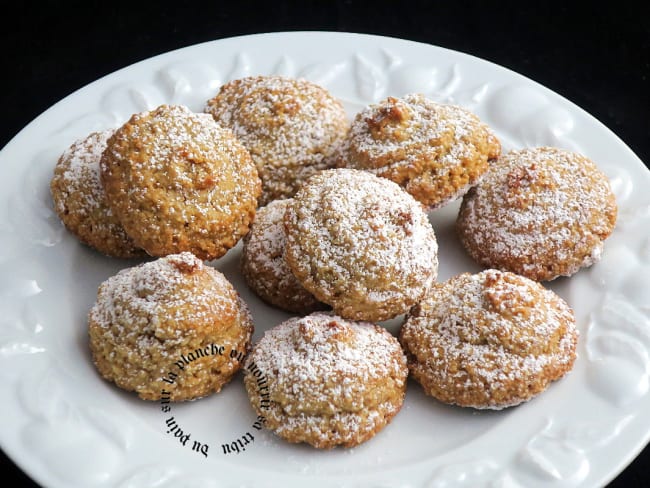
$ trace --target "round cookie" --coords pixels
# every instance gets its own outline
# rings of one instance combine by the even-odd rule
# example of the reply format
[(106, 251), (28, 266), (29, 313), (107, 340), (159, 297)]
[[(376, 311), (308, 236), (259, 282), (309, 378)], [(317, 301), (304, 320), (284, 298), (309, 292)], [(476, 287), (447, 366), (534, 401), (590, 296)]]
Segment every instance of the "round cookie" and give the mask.
[(257, 167), (262, 183), (262, 194), (259, 204), (264, 205), (275, 199), (291, 197), (308, 177), (320, 170), (333, 166), (332, 156), (336, 147), (345, 135), (348, 128), (347, 118), (343, 105), (324, 88), (303, 79), (295, 79), (278, 76), (255, 76), (231, 81), (223, 85), (216, 96), (207, 102), (206, 109), (223, 126), (231, 128), (249, 151)]
[(261, 298), (267, 303), (287, 311), (303, 315), (318, 310), (328, 308), (325, 304), (320, 302), (299, 283), (288, 267), (284, 259), (284, 252), (286, 239), (283, 221), (284, 214), (289, 203), (289, 199), (273, 200), (264, 207), (259, 208), (251, 225), (250, 231), (243, 239), (243, 246), (241, 258), (241, 271), (249, 287)]
[(255, 167), (248, 153), (229, 130), (221, 128), (208, 114), (196, 114), (181, 106), (163, 105), (152, 111), (133, 115), (109, 140), (101, 160), (101, 176), (109, 204), (128, 233), (138, 245), (154, 256), (159, 256), (188, 251), (205, 260), (218, 258), (234, 246), (247, 231), (254, 215), (261, 186)]
[(219, 391), (241, 367), (240, 358), (249, 351), (253, 325), (248, 309), (235, 290), (223, 275), (187, 251), (123, 270), (103, 283), (99, 288), (96, 302), (89, 313), (89, 327), (90, 347), (95, 365), (102, 376), (125, 390), (134, 391), (144, 400), (157, 400), (163, 397), (176, 401), (195, 399)]
[(334, 315), (318, 312), (303, 318), (292, 318), (268, 331), (255, 346), (246, 361), (244, 382), (251, 403), (258, 415), (265, 417), (265, 426), (281, 437), (293, 443), (304, 442), (318, 448), (332, 448), (339, 445), (353, 447), (369, 439), (390, 422), (400, 409), (404, 399), (407, 375), (406, 360), (397, 340), (384, 329), (374, 324), (348, 321)]
[(470, 256), (483, 266), (511, 271), (536, 280), (551, 280), (559, 276), (569, 276), (599, 260), (603, 249), (603, 242), (611, 233), (615, 225), (617, 210), (615, 198), (606, 176), (587, 158), (579, 154), (549, 147), (539, 147), (512, 151), (501, 157), (478, 185), (464, 197), (457, 220), (457, 229), (460, 239)]
[(420, 94), (410, 94), (401, 98), (389, 97), (366, 108), (357, 114), (341, 147), (337, 162), (337, 166), (366, 170), (397, 183), (429, 209), (438, 208), (463, 195), (478, 181), (488, 168), (490, 161), (498, 157), (501, 149), (499, 141), (486, 124), (482, 123), (476, 115), (459, 106), (439, 104)]
[(55, 211), (69, 231), (85, 244), (108, 256), (123, 258), (141, 257), (145, 253), (135, 245), (107, 204), (105, 194), (100, 179), (99, 164), (102, 153), (106, 147), (107, 141), (114, 131), (112, 129), (99, 132), (93, 132), (86, 137), (75, 142), (63, 153), (56, 164), (50, 186)]
[(395, 183), (363, 171), (348, 169), (333, 169), (324, 171), (310, 178), (287, 207), (284, 220), (286, 235), (285, 259), (290, 269), (303, 286), (321, 301), (332, 306), (335, 312), (343, 317), (355, 320), (382, 321), (404, 313), (426, 293), (437, 276), (437, 243), (433, 229), (421, 205)]
[(490, 269), (477, 274), (462, 274), (442, 283), (436, 283), (424, 300), (411, 310), (400, 332), (400, 340), (407, 355), (410, 374), (423, 386), (425, 393), (443, 402), (466, 407), (497, 409), (513, 406), (528, 400), (546, 389), (552, 381), (559, 379), (572, 369), (575, 360), (578, 333), (573, 312), (564, 300), (538, 283), (519, 275)]

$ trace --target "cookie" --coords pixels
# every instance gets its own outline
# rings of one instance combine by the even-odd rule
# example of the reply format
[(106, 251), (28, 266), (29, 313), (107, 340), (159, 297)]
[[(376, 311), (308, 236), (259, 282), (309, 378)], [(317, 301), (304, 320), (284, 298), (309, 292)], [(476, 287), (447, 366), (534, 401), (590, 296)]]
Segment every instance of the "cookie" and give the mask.
[(337, 166), (366, 170), (397, 183), (429, 209), (438, 208), (464, 195), (472, 185), (476, 184), (488, 168), (490, 162), (499, 156), (501, 148), (499, 141), (487, 125), (481, 122), (477, 116), (462, 107), (437, 103), (420, 94), (410, 94), (401, 98), (389, 97), (366, 108), (356, 115), (349, 132), (339, 150)]
[(309, 81), (278, 76), (254, 76), (232, 81), (223, 85), (216, 96), (208, 101), (205, 109), (222, 125), (231, 129), (252, 155), (262, 181), (262, 194), (259, 204), (264, 205), (275, 199), (291, 197), (308, 177), (320, 170), (333, 166), (334, 162), (332, 158), (335, 149), (346, 133), (348, 125), (344, 106), (325, 89)]
[(86, 137), (75, 142), (63, 153), (56, 164), (50, 186), (55, 211), (67, 229), (83, 243), (100, 252), (111, 257), (128, 258), (138, 257), (145, 254), (143, 250), (138, 248), (127, 234), (120, 222), (108, 205), (100, 179), (99, 165), (101, 156), (106, 146), (107, 140), (114, 133), (113, 129), (91, 133)]
[(288, 205), (284, 219), (286, 236), (285, 261), (300, 283), (319, 300), (332, 306), (334, 311), (343, 317), (355, 320), (382, 321), (404, 313), (424, 296), (437, 276), (437, 244), (434, 231), (421, 205), (395, 183), (367, 172), (350, 169), (334, 169), (324, 171), (310, 178)]
[(486, 270), (477, 274), (462, 274), (442, 283), (435, 284), (427, 296), (409, 313), (400, 333), (400, 341), (407, 355), (409, 370), (413, 378), (421, 384), (425, 393), (445, 403), (480, 409), (499, 409), (520, 404), (545, 390), (550, 383), (561, 378), (572, 369), (575, 360), (578, 335), (573, 311), (559, 296), (536, 282), (513, 273), (494, 270)]
[(405, 395), (407, 372), (405, 357), (397, 340), (384, 329), (374, 324), (348, 321), (334, 315), (318, 312), (303, 318), (292, 318), (268, 331), (254, 347), (246, 362), (244, 382), (251, 403), (258, 415), (264, 418), (266, 427), (293, 444), (303, 442), (318, 448), (352, 447), (368, 440), (388, 424), (401, 408)]
[(258, 210), (249, 232), (244, 238), (241, 259), (241, 271), (249, 287), (263, 300), (269, 304), (289, 312), (304, 315), (314, 311), (328, 308), (325, 304), (320, 302), (299, 283), (288, 267), (284, 259), (284, 251), (286, 239), (283, 218), (290, 199), (282, 199), (273, 201)]
[(232, 286), (222, 274), (190, 253), (184, 252), (123, 270), (103, 283), (99, 288), (96, 302), (89, 313), (89, 327), (90, 347), (94, 363), (101, 376), (126, 390), (135, 392), (144, 400), (158, 400), (164, 397), (172, 401), (191, 400), (219, 391), (241, 367), (240, 361), (249, 350), (253, 326), (251, 317), (246, 306)]
[(188, 251), (205, 260), (218, 258), (235, 245), (248, 229), (254, 215), (261, 186), (255, 167), (247, 151), (228, 130), (221, 127), (208, 114), (196, 114), (181, 106), (162, 105), (154, 110), (134, 115), (109, 139), (101, 160), (101, 177), (110, 206), (136, 244), (155, 257)]
[(536, 280), (552, 280), (559, 276), (568, 276), (600, 260), (605, 240), (612, 232), (616, 222), (617, 204), (607, 178), (592, 161), (580, 154), (550, 147), (539, 147), (508, 152), (498, 160), (480, 183), (463, 198), (457, 221), (458, 236), (469, 255), (481, 265), (514, 272)]

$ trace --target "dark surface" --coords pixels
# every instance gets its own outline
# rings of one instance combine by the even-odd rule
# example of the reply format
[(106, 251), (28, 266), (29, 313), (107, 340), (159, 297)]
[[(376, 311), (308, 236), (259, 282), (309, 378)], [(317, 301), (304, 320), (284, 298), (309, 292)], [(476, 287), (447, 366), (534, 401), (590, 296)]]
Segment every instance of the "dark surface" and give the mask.
[[(74, 8), (37, 4), (16, 3), (9, 12), (3, 9), (4, 20), (0, 35), (3, 50), (0, 101), (3, 113), (0, 123), (0, 147), (4, 146), (20, 129), (55, 102), (88, 83), (115, 70), (160, 53), (200, 42), (251, 33), (293, 30), (328, 30), (380, 34), (429, 43), (475, 55), (509, 68), (533, 79), (562, 95), (588, 111), (612, 130), (648, 165), (650, 161), (650, 9), (646, 1), (633, 8), (620, 2), (609, 2), (603, 8), (598, 1), (589, 7), (574, 7), (568, 2), (536, 7), (529, 1), (491, 7), (455, 2), (374, 2), (344, 1), (311, 3), (270, 1), (243, 7), (238, 3), (214, 2), (201, 6), (197, 3), (151, 6), (133, 2), (126, 9), (109, 2), (87, 2)], [(650, 449), (646, 448), (628, 468), (609, 487), (650, 487)], [(3, 454), (1, 473), (3, 479), (17, 479), (13, 486), (35, 486)]]

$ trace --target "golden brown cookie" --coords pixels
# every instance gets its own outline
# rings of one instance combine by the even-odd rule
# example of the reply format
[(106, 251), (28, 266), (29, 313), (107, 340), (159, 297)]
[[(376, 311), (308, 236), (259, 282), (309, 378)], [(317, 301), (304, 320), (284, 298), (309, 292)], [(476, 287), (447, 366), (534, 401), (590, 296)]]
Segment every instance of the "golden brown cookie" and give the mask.
[(248, 153), (229, 130), (221, 128), (208, 114), (196, 114), (181, 106), (163, 105), (152, 111), (134, 115), (109, 140), (101, 160), (101, 176), (109, 204), (132, 239), (151, 255), (158, 256), (188, 251), (205, 260), (219, 258), (247, 232), (254, 214), (261, 185), (255, 167)]
[(310, 178), (288, 206), (284, 219), (286, 236), (285, 261), (303, 286), (320, 300), (332, 306), (337, 315), (356, 320), (381, 321), (404, 313), (426, 293), (437, 276), (437, 243), (433, 229), (421, 205), (395, 183), (367, 172), (351, 169), (333, 169), (324, 171)]
[(572, 369), (576, 357), (577, 331), (573, 312), (564, 300), (538, 283), (513, 273), (494, 270), (486, 270), (477, 274), (466, 273), (434, 285), (427, 297), (410, 312), (400, 332), (400, 340), (407, 355), (410, 373), (423, 387), (425, 392), (443, 402), (467, 407), (497, 409), (513, 406), (528, 400), (546, 389), (552, 381), (559, 379)]
[(498, 160), (480, 183), (464, 197), (457, 220), (457, 228), (460, 239), (471, 257), (483, 266), (512, 271), (536, 280), (551, 280), (559, 276), (569, 276), (599, 260), (603, 249), (603, 242), (611, 233), (615, 225), (617, 210), (615, 198), (606, 176), (587, 158), (579, 154), (549, 147), (539, 147), (509, 152)]
[(223, 126), (231, 128), (249, 151), (257, 167), (263, 187), (260, 205), (264, 205), (274, 199), (291, 197), (308, 177), (320, 170), (330, 167), (334, 164), (332, 157), (334, 150), (347, 131), (348, 125), (344, 106), (325, 89), (304, 79), (294, 79), (277, 76), (254, 76), (232, 81), (222, 86), (218, 94), (207, 102), (206, 109)]
[(253, 325), (248, 309), (235, 290), (223, 275), (187, 251), (123, 270), (103, 283), (99, 288), (96, 302), (89, 313), (90, 347), (95, 365), (102, 376), (125, 390), (134, 391), (143, 399), (154, 400), (165, 398), (175, 401), (195, 399), (219, 391), (241, 367), (240, 359), (249, 351)]
[(429, 209), (438, 208), (463, 195), (476, 183), (487, 169), (490, 161), (498, 157), (501, 149), (499, 141), (486, 124), (482, 123), (476, 115), (459, 106), (439, 104), (419, 94), (410, 94), (401, 98), (389, 97), (364, 109), (355, 117), (348, 134), (339, 150), (337, 166), (366, 170), (397, 183)]
[(303, 318), (292, 318), (268, 331), (254, 347), (246, 362), (244, 382), (250, 401), (258, 415), (264, 417), (266, 427), (291, 443), (304, 442), (318, 448), (332, 448), (339, 445), (353, 447), (369, 439), (389, 423), (400, 409), (404, 399), (407, 375), (406, 360), (397, 340), (384, 329), (374, 324), (348, 321), (334, 315), (318, 312)]
[(303, 315), (318, 310), (328, 308), (325, 304), (321, 303), (298, 282), (284, 260), (284, 251), (286, 239), (283, 221), (284, 214), (291, 199), (282, 199), (273, 201), (258, 210), (251, 226), (250, 231), (244, 238), (241, 259), (241, 267), (242, 273), (249, 287), (261, 298), (266, 302), (281, 309)]
[(102, 153), (106, 147), (107, 141), (114, 131), (107, 130), (92, 133), (85, 138), (74, 142), (61, 156), (56, 164), (50, 186), (55, 211), (69, 231), (85, 244), (108, 256), (124, 258), (130, 258), (144, 255), (144, 251), (137, 248), (107, 204), (105, 194), (100, 179), (99, 164)]

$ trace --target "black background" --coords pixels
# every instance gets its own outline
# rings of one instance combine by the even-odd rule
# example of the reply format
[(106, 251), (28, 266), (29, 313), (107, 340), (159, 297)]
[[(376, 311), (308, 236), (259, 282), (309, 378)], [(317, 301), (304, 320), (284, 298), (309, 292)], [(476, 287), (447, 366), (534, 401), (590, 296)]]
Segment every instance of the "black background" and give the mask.
[[(0, 148), (24, 126), (55, 102), (101, 76), (154, 55), (200, 42), (245, 34), (292, 30), (326, 30), (380, 34), (433, 44), (478, 56), (528, 76), (567, 98), (586, 110), (615, 132), (646, 164), (650, 165), (650, 8), (646, 1), (630, 7), (622, 2), (592, 3), (588, 8), (581, 2), (544, 3), (507, 2), (491, 5), (487, 2), (380, 2), (343, 1), (329, 2), (214, 2), (150, 3), (133, 1), (125, 7), (113, 2), (67, 2), (15, 3), (9, 11), (3, 8), (0, 41), (2, 48), (0, 84)], [(646, 448), (632, 464), (611, 483), (611, 487), (650, 486), (650, 448)], [(16, 479), (14, 486), (35, 486), (3, 454), (0, 475), (4, 480)]]

